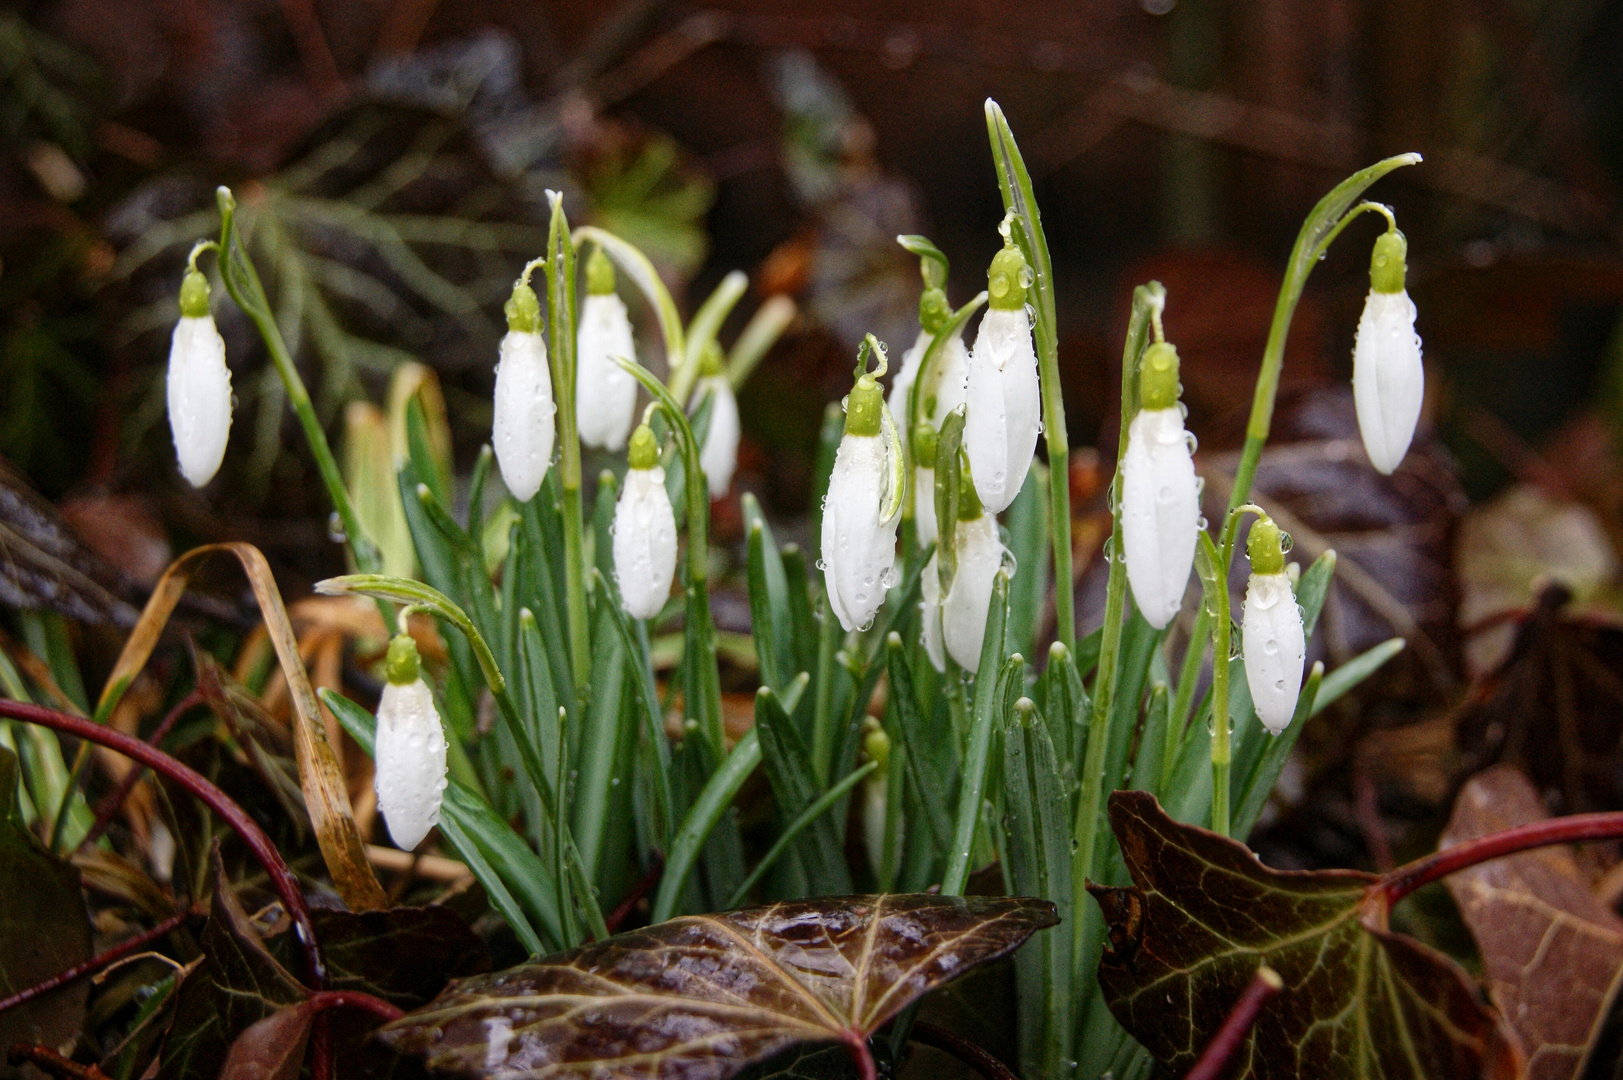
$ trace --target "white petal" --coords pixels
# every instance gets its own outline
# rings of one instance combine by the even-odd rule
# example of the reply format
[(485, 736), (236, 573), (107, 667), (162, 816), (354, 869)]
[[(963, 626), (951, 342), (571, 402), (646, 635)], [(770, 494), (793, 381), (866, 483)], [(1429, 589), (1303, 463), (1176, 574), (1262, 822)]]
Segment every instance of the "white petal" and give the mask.
[(887, 495), (889, 469), (885, 441), (880, 437), (845, 434), (839, 446), (824, 505), (821, 542), (821, 558), (830, 605), (846, 631), (870, 626), (887, 590), (894, 582), (895, 537), (898, 515), (883, 521), (879, 515)]
[(917, 336), (913, 345), (903, 353), (900, 369), (893, 378), (887, 402), (897, 427), (903, 434), (910, 431), (908, 408), (908, 400), (924, 355), (933, 339), (933, 335), (921, 330)]
[(915, 508), (914, 518), (918, 545), (922, 548), (938, 540), (938, 527), (935, 510), (934, 468), (915, 467), (914, 484)]
[(935, 386), (925, 390), (936, 394), (936, 406), (929, 419), (938, 428), (948, 413), (966, 401), (966, 387), (970, 358), (960, 330), (947, 342), (937, 363)]
[(1192, 567), (1200, 514), (1196, 475), (1180, 410), (1176, 408), (1140, 411), (1130, 425), (1128, 449), (1123, 466), (1122, 519), (1126, 567), (1135, 602), (1152, 627), (1163, 629), (1179, 611)]
[(510, 330), (501, 342), (494, 397), (493, 447), (506, 487), (522, 503), (535, 496), (550, 465), (554, 441), (554, 403), (545, 340), (540, 334)]
[(956, 542), (956, 569), (950, 590), (941, 605), (943, 634), (947, 652), (959, 666), (974, 672), (979, 665), (994, 581), (1003, 560), (1004, 548), (998, 536), (995, 518), (989, 513), (970, 521), (957, 523)]
[(921, 595), (922, 639), (928, 658), (937, 671), (944, 672), (946, 667), (946, 659), (940, 603), (939, 572), (937, 555), (933, 553), (920, 578)]
[(1357, 415), (1366, 451), (1377, 471), (1390, 475), (1402, 461), (1411, 442), (1421, 410), (1424, 388), (1421, 342), (1414, 329), (1416, 309), (1406, 292), (1386, 293), (1372, 291), (1368, 295), (1355, 338), (1353, 385)]
[(625, 610), (636, 618), (646, 619), (657, 615), (669, 597), (677, 560), (677, 540), (674, 513), (664, 483), (664, 470), (657, 466), (651, 469), (629, 469), (616, 508), (613, 532), (613, 554), (616, 577)]
[(700, 454), (700, 464), (707, 478), (709, 493), (712, 499), (724, 497), (730, 489), (737, 462), (737, 455), (740, 438), (740, 420), (735, 394), (725, 376), (710, 376), (699, 380), (692, 399), (696, 407), (707, 392), (714, 393), (715, 403), (711, 408), (708, 432)]
[(393, 841), (403, 850), (413, 850), (439, 821), (442, 796), (447, 783), (447, 744), (429, 687), (420, 679), (405, 685), (385, 684), (378, 709), (375, 748), (375, 786), (379, 806)]
[(633, 376), (616, 364), (613, 357), (636, 360), (631, 326), (624, 302), (616, 295), (587, 295), (583, 303), (578, 333), (576, 395), (577, 430), (583, 445), (617, 451), (625, 446), (635, 419), (637, 384)]
[(984, 316), (969, 360), (965, 394), (967, 407), (963, 443), (970, 462), (976, 491), (988, 513), (999, 513), (1015, 500), (1032, 462), (1040, 424), (1040, 388), (1028, 317), (1025, 311), (1004, 311), (993, 309)]
[(231, 382), (222, 339), (211, 316), (181, 317), (173, 332), (166, 387), (168, 414), (181, 473), (195, 487), (204, 487), (219, 469), (227, 443), (232, 417)]
[(1288, 726), (1294, 713), (1302, 682), (1305, 657), (1305, 641), (1302, 617), (1286, 573), (1251, 574), (1244, 606), (1242, 636), (1245, 670), (1254, 706), (1260, 720), (1271, 733), (1278, 734)]

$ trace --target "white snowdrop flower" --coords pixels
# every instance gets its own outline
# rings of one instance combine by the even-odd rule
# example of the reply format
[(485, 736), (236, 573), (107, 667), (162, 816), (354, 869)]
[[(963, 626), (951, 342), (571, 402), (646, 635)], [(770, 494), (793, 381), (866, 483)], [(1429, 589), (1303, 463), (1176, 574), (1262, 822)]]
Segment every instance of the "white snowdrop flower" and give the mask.
[(909, 404), (912, 389), (925, 355), (935, 336), (929, 331), (921, 329), (913, 345), (903, 353), (901, 369), (893, 379), (887, 401), (893, 421), (899, 430), (906, 431), (910, 427)]
[[(889, 589), (896, 581), (894, 569), (896, 531), (905, 490), (901, 443), (875, 377), (884, 374), (886, 359), (882, 346), (869, 334), (859, 353), (856, 383), (847, 401), (845, 431), (838, 449), (823, 507), (820, 568), (824, 571), (830, 606), (846, 631), (868, 627)], [(877, 368), (871, 373), (864, 371), (870, 346), (877, 355)]]
[(941, 624), (946, 653), (960, 666), (972, 672), (978, 668), (985, 634), (989, 605), (997, 572), (1004, 565), (1006, 550), (999, 538), (995, 516), (982, 512), (965, 521), (962, 513), (955, 527), (956, 568), (949, 590), (941, 600)]
[(419, 655), (411, 636), (401, 633), (390, 642), (386, 662), (387, 681), (378, 708), (374, 751), (376, 795), (391, 838), (401, 850), (413, 850), (439, 821), (443, 793), (447, 785), (447, 743), (430, 689), (421, 677)]
[(922, 548), (936, 542), (939, 536), (935, 505), (935, 463), (939, 433), (931, 423), (924, 421), (913, 432), (912, 443), (914, 467), (914, 519), (917, 545)]
[(531, 264), (517, 283), (505, 307), (509, 328), (501, 343), (494, 395), (493, 446), (504, 482), (516, 499), (525, 503), (536, 495), (550, 466), (554, 442), (555, 407), (546, 344), (540, 330), (540, 302), (527, 280), (535, 263)]
[(181, 474), (195, 487), (201, 488), (214, 477), (223, 459), (232, 419), (232, 397), (230, 373), (226, 364), (224, 344), (209, 310), (209, 286), (204, 275), (193, 267), (185, 274), (180, 294), (181, 316), (173, 332), (167, 375), (167, 410)]
[(867, 717), (864, 722), (864, 750), (869, 760), (879, 764), (863, 782), (863, 834), (869, 862), (876, 878), (884, 881), (885, 873), (884, 863), (886, 826), (889, 819), (888, 795), (889, 791), (888, 777), (891, 743), (889, 736), (875, 718)]
[(577, 338), (576, 410), (578, 435), (584, 445), (617, 452), (625, 446), (635, 419), (637, 384), (633, 376), (614, 362), (615, 356), (636, 361), (632, 329), (625, 304), (615, 293), (615, 272), (610, 260), (599, 247), (588, 257), (586, 271), (588, 294), (583, 303)]
[(1178, 358), (1173, 346), (1159, 341), (1145, 350), (1141, 378), (1141, 409), (1130, 424), (1127, 451), (1122, 468), (1121, 506), (1124, 558), (1134, 600), (1147, 621), (1158, 630), (1165, 627), (1180, 609), (1193, 561), (1200, 519), (1199, 494), (1190, 443), (1178, 402)]
[(721, 348), (712, 341), (702, 360), (701, 376), (696, 383), (690, 402), (689, 411), (695, 413), (707, 394), (713, 396), (708, 429), (700, 454), (700, 465), (706, 476), (710, 498), (719, 500), (729, 492), (736, 467), (741, 433), (740, 418), (735, 393), (723, 370)]
[(938, 672), (946, 671), (946, 655), (941, 612), (938, 552), (932, 554), (922, 573), (920, 581), (921, 597), (921, 637), (927, 657)]
[(1394, 229), (1377, 238), (1371, 260), (1371, 285), (1355, 338), (1353, 385), (1357, 416), (1365, 448), (1374, 467), (1383, 474), (1391, 474), (1401, 462), (1413, 438), (1425, 391), (1420, 339), (1414, 330), (1416, 308), (1406, 292), (1406, 239)]
[(1005, 509), (1018, 495), (1031, 464), (1040, 427), (1041, 404), (1038, 368), (1025, 301), (1029, 271), (1019, 250), (1010, 243), (994, 257), (988, 275), (989, 308), (981, 322), (973, 351), (969, 355), (965, 392), (967, 410), (963, 441), (974, 475), (977, 492), (987, 512), (995, 515)]
[(677, 539), (675, 517), (665, 485), (665, 474), (659, 463), (659, 447), (649, 426), (640, 424), (631, 438), (628, 470), (616, 508), (613, 532), (613, 552), (615, 572), (624, 609), (635, 618), (646, 619), (657, 615), (669, 597), (677, 560)]
[(1285, 569), (1283, 537), (1275, 523), (1264, 517), (1252, 526), (1247, 546), (1252, 568), (1245, 599), (1242, 623), (1242, 644), (1247, 681), (1257, 715), (1268, 732), (1279, 735), (1293, 719), (1302, 683), (1305, 659), (1305, 637), (1302, 616)]

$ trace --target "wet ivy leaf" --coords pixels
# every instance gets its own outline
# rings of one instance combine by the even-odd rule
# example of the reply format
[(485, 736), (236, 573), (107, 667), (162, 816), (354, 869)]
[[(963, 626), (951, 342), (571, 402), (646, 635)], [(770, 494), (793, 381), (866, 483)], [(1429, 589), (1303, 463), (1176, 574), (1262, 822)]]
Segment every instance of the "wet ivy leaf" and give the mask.
[[(1597, 896), (1570, 848), (1556, 845), (1469, 867), (1445, 880), (1478, 945), (1491, 998), (1518, 1035), (1528, 1060), (1528, 1080), (1568, 1080), (1581, 1075), (1592, 1044), (1611, 1010), (1623, 972), (1623, 921)], [(1439, 844), (1445, 847), (1548, 817), (1530, 780), (1512, 766), (1498, 766), (1472, 778), (1463, 788)]]
[(1377, 876), (1354, 871), (1281, 872), (1264, 867), (1242, 843), (1169, 819), (1149, 793), (1119, 790), (1110, 797), (1110, 818), (1135, 885), (1129, 894), (1113, 893), (1106, 908), (1111, 934), (1097, 976), (1113, 1015), (1157, 1058), (1163, 1076), (1186, 1073), (1263, 962), (1283, 976), (1287, 989), (1265, 1007), (1236, 1057), (1238, 1076), (1308, 1080), (1375, 1077), (1411, 1080), (1512, 1080), (1523, 1067), (1514, 1040), (1462, 970), (1437, 951), (1389, 930)]
[[(91, 926), (81, 897), (78, 871), (46, 850), (15, 815), (18, 762), (10, 751), (0, 747), (0, 998), (25, 989), (88, 958), (92, 953)], [(83, 1019), (89, 987), (88, 981), (82, 980), (0, 1015), (0, 1047), (22, 1042), (55, 1046), (75, 1036)], [(13, 1075), (0, 1059), (0, 1077)]]
[(303, 1064), (305, 1050), (316, 1011), (314, 1004), (307, 1001), (282, 1009), (251, 1025), (234, 1040), (218, 1080), (297, 1080)]
[(917, 997), (985, 962), (1013, 951), (1033, 932), (1058, 922), (1051, 902), (1027, 898), (888, 895), (807, 900), (714, 915), (679, 918), (516, 968), (458, 983), (425, 1009), (383, 1027), (379, 1036), (396, 1049), (421, 1054), (431, 1069), (468, 1076), (557, 1077), (615, 1075), (656, 1080), (720, 1080), (793, 1045), (864, 1039)]

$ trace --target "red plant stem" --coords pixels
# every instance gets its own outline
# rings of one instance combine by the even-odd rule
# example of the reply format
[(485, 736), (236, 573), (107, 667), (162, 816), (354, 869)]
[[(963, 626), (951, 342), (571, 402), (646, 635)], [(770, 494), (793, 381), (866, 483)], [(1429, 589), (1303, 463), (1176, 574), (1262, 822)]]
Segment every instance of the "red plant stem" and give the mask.
[(1561, 817), (1536, 822), (1466, 841), (1411, 862), (1385, 875), (1376, 887), (1384, 898), (1388, 909), (1417, 889), (1470, 866), (1542, 846), (1558, 844), (1623, 838), (1623, 812), (1603, 812)]
[[(98, 806), (95, 820), (75, 851), (80, 851), (92, 844), (103, 834), (114, 816), (133, 790), (145, 771), (143, 767), (134, 767), (129, 770), (114, 790)], [(195, 689), (174, 706), (145, 741), (153, 747), (158, 747), (183, 715), (193, 707), (203, 703), (203, 696)]]
[(43, 1072), (56, 1077), (70, 1077), (76, 1080), (109, 1080), (96, 1065), (82, 1065), (67, 1058), (47, 1046), (24, 1043), (16, 1043), (9, 1048), (6, 1058), (7, 1063), (14, 1066), (30, 1062)]
[(1262, 965), (1258, 970), (1214, 1037), (1209, 1042), (1194, 1066), (1186, 1075), (1185, 1080), (1219, 1080), (1228, 1068), (1231, 1059), (1247, 1036), (1263, 1006), (1284, 987), (1279, 975), (1270, 968)]
[(94, 722), (40, 706), (0, 698), (0, 715), (45, 726), (110, 748), (150, 768), (178, 784), (207, 805), (234, 830), (260, 863), (294, 923), (294, 933), (304, 954), (308, 971), (307, 986), (318, 991), (326, 989), (327, 973), (309, 911), (297, 881), (273, 843), (245, 811), (215, 785), (183, 763), (144, 742)]
[(660, 883), (664, 869), (663, 855), (656, 851), (653, 856), (654, 865), (632, 888), (626, 896), (605, 919), (605, 925), (610, 934), (616, 934), (634, 909), (637, 903)]
[(386, 1022), (398, 1019), (405, 1015), (403, 1010), (386, 1000), (359, 991), (324, 991), (312, 994), (310, 1000), (318, 1012), (334, 1008), (353, 1008), (368, 1012)]
[(856, 1030), (846, 1030), (843, 1036), (850, 1056), (857, 1067), (861, 1080), (878, 1080), (876, 1066), (865, 1035)]
[(173, 915), (152, 928), (137, 935), (104, 952), (43, 981), (0, 1000), (0, 1014), (50, 992), (85, 975), (105, 967), (122, 958), (167, 935), (181, 925), (193, 913), (188, 910)]
[(922, 1044), (934, 1047), (950, 1054), (971, 1067), (986, 1080), (1019, 1080), (1016, 1076), (1004, 1063), (981, 1046), (939, 1026), (923, 1021), (914, 1021), (909, 1037)]

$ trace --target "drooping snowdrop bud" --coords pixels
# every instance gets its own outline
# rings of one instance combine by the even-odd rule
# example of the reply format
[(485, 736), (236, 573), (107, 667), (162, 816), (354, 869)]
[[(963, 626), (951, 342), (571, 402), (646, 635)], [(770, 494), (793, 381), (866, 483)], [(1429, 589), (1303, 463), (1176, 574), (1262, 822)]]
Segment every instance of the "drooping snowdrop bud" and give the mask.
[[(824, 504), (819, 567), (823, 569), (830, 607), (846, 631), (868, 627), (895, 578), (894, 565), (896, 531), (905, 492), (901, 442), (875, 377), (885, 374), (886, 358), (882, 346), (869, 334), (859, 352), (856, 382), (847, 400), (844, 434), (838, 448)], [(878, 356), (874, 372), (865, 370), (870, 347)]]
[(1123, 464), (1121, 502), (1124, 557), (1134, 600), (1147, 621), (1158, 630), (1164, 628), (1179, 611), (1193, 563), (1200, 517), (1198, 488), (1190, 443), (1179, 404), (1178, 357), (1174, 347), (1159, 341), (1145, 350), (1141, 371), (1141, 409), (1130, 424), (1127, 450)]
[(616, 577), (625, 610), (635, 618), (648, 619), (659, 613), (669, 596), (677, 559), (677, 537), (673, 510), (665, 485), (665, 474), (659, 463), (659, 449), (652, 430), (644, 423), (631, 435), (628, 470), (616, 508), (613, 533), (613, 552)]
[(1406, 239), (1393, 227), (1375, 241), (1370, 270), (1371, 286), (1355, 337), (1353, 384), (1356, 410), (1364, 445), (1374, 467), (1383, 474), (1391, 474), (1401, 462), (1413, 438), (1423, 401), (1424, 379), (1420, 340), (1414, 329), (1416, 308), (1406, 292)]
[(700, 465), (706, 475), (710, 498), (720, 499), (729, 492), (736, 467), (741, 431), (738, 407), (733, 389), (723, 370), (723, 356), (719, 345), (713, 342), (706, 348), (701, 361), (701, 376), (697, 382), (691, 399), (690, 412), (694, 412), (707, 394), (713, 395), (708, 431), (700, 455)]
[(914, 468), (914, 515), (917, 543), (922, 548), (936, 542), (938, 535), (934, 496), (936, 451), (939, 437), (936, 427), (925, 421), (919, 423), (913, 432), (912, 441)]
[(956, 567), (949, 589), (940, 602), (942, 636), (947, 654), (961, 667), (974, 672), (979, 664), (994, 581), (999, 570), (1005, 564), (1006, 550), (1000, 539), (995, 517), (984, 509), (977, 496), (969, 467), (963, 474), (955, 536)]
[(992, 261), (988, 275), (989, 308), (981, 322), (974, 348), (969, 357), (965, 394), (967, 409), (963, 441), (973, 470), (977, 492), (988, 514), (997, 514), (1011, 504), (1020, 491), (1032, 460), (1040, 427), (1040, 391), (1037, 363), (1025, 301), (1030, 272), (1018, 247), (1008, 243)]
[(1305, 658), (1305, 639), (1303, 622), (1284, 563), (1285, 537), (1271, 519), (1263, 518), (1253, 524), (1246, 546), (1252, 568), (1244, 605), (1242, 625), (1242, 643), (1247, 681), (1257, 715), (1268, 732), (1279, 735), (1289, 724), (1295, 711), (1302, 682)]
[(611, 261), (601, 248), (596, 248), (586, 262), (587, 294), (582, 306), (578, 335), (576, 388), (577, 428), (582, 444), (615, 452), (623, 448), (634, 423), (637, 386), (634, 377), (613, 361), (615, 357), (636, 360), (631, 324), (624, 303), (615, 293), (615, 272)]
[(902, 356), (902, 367), (893, 379), (888, 400), (893, 419), (899, 430), (906, 431), (909, 425), (909, 398), (926, 353), (934, 339), (950, 318), (951, 312), (945, 292), (938, 286), (928, 286), (922, 293), (919, 306), (920, 332), (914, 343)]
[(390, 641), (385, 665), (387, 678), (378, 709), (375, 745), (375, 791), (391, 838), (402, 850), (413, 850), (439, 821), (442, 798), (447, 784), (447, 743), (430, 689), (421, 677), (418, 651), (411, 637), (401, 632)]
[(184, 277), (179, 300), (181, 316), (173, 332), (166, 387), (168, 415), (180, 470), (192, 486), (201, 488), (213, 478), (223, 460), (232, 418), (231, 376), (225, 360), (225, 346), (209, 310), (210, 287), (205, 276), (192, 265)]
[(550, 466), (554, 442), (555, 407), (546, 344), (540, 331), (540, 301), (527, 280), (536, 263), (531, 263), (515, 286), (505, 308), (509, 329), (501, 342), (494, 396), (493, 445), (504, 483), (519, 502), (531, 500), (539, 489)]
[(890, 762), (891, 740), (881, 724), (872, 716), (864, 720), (864, 750), (869, 760), (878, 765), (863, 782), (863, 817), (864, 839), (871, 868), (878, 879), (885, 880), (884, 865), (886, 826), (889, 819), (888, 806), (888, 770)]

